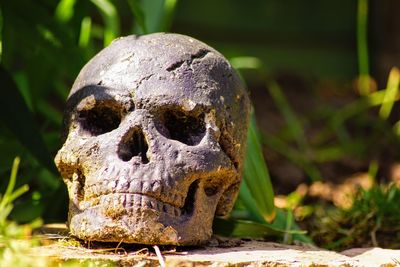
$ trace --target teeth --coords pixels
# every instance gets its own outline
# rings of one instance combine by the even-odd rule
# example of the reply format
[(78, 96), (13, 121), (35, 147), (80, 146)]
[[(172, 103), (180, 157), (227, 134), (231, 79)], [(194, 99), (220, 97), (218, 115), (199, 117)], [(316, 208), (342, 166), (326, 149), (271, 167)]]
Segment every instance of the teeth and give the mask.
[(130, 183), (132, 182), (128, 181), (127, 181), (124, 186), (124, 191), (128, 191), (130, 187)]
[(130, 184), (129, 188), (129, 192), (135, 193), (139, 193), (142, 192), (143, 184), (141, 180), (138, 180), (137, 179), (133, 180)]
[(135, 194), (134, 197), (134, 202), (133, 202), (135, 207), (141, 207), (142, 205), (142, 196), (137, 194)]
[(112, 166), (111, 170), (109, 172), (109, 176), (111, 177), (115, 177), (116, 167), (114, 166)]
[(160, 181), (154, 181), (152, 184), (152, 192), (158, 194), (162, 193), (161, 192), (161, 185)]
[(116, 210), (120, 204), (121, 203), (120, 199), (121, 200), (120, 196), (113, 196), (112, 199), (112, 207)]
[(133, 195), (131, 194), (127, 194), (126, 197), (126, 204), (125, 202), (126, 207), (132, 207), (133, 205)]
[(152, 205), (154, 204), (150, 201), (148, 201), (146, 207), (150, 209), (155, 209), (155, 206)]
[(100, 199), (100, 205), (105, 206), (109, 206), (111, 202), (111, 199), (110, 198), (106, 196), (102, 196)]
[(151, 209), (153, 209), (157, 210), (158, 205), (158, 201), (154, 199), (146, 197), (147, 196), (142, 196), (142, 208)]
[(129, 183), (126, 177), (122, 176), (117, 182), (118, 182), (116, 188), (116, 190), (121, 192), (122, 191), (126, 191), (129, 187)]
[(143, 197), (140, 199), (142, 199), (141, 206), (142, 208), (151, 209), (152, 207), (151, 202)]
[(151, 192), (152, 190), (152, 186), (151, 182), (147, 181), (143, 182), (142, 192)]
[(125, 194), (123, 195), (122, 196), (122, 200), (121, 198), (122, 202), (122, 207), (126, 207), (127, 199), (127, 195)]
[(101, 177), (107, 177), (106, 172), (107, 174), (107, 168), (106, 168), (104, 169), (103, 169), (98, 172), (98, 176)]
[(150, 202), (152, 207), (152, 209), (156, 209), (157, 211), (158, 204), (157, 206), (158, 202), (157, 204), (158, 201), (152, 199)]
[(115, 187), (116, 189), (117, 183), (116, 181), (112, 181), (108, 183), (108, 188), (111, 192), (114, 191)]
[(116, 183), (115, 187), (116, 191), (120, 191), (122, 185), (121, 181), (117, 179), (115, 182)]
[(166, 172), (162, 172), (157, 175), (153, 175), (157, 172), (156, 168), (149, 173), (144, 173), (134, 168), (120, 168), (113, 166), (107, 167), (96, 173), (102, 178), (102, 182), (94, 182), (93, 179), (89, 179), (91, 185), (85, 184), (85, 200), (88, 206), (83, 209), (85, 209), (96, 206), (101, 206), (101, 208), (117, 209), (118, 210), (123, 209), (130, 213), (138, 212), (142, 209), (153, 209), (168, 217), (178, 217), (182, 216), (182, 208), (184, 204), (186, 196), (184, 191), (175, 185), (176, 181)]

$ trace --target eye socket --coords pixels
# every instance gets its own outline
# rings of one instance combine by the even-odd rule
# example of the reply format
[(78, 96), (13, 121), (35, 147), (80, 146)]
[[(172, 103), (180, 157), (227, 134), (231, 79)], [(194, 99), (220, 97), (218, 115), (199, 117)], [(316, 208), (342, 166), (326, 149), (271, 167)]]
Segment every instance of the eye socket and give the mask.
[(79, 112), (78, 117), (78, 121), (80, 125), (82, 130), (86, 133), (90, 134), (92, 136), (97, 136), (111, 131), (117, 128), (121, 121), (121, 114), (116, 110), (112, 108), (105, 106), (99, 105), (89, 110), (83, 110)]
[(168, 131), (168, 138), (181, 142), (187, 145), (192, 146), (199, 144), (205, 134), (205, 130), (204, 113), (196, 116), (187, 114), (183, 112), (179, 111), (168, 111), (164, 113), (163, 120), (164, 125)]

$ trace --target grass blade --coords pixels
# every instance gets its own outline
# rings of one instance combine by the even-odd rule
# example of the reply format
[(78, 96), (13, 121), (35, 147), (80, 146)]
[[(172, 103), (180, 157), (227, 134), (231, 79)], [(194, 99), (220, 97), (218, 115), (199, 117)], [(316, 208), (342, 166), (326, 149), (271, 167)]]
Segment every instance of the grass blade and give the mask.
[(268, 89), (277, 107), (280, 111), (283, 116), (292, 135), (292, 136), (296, 141), (299, 147), (303, 152), (307, 152), (308, 146), (306, 138), (303, 131), (303, 127), (300, 121), (295, 114), (283, 93), (281, 87), (275, 82), (273, 81), (268, 83)]
[[(244, 179), (240, 190), (239, 197), (242, 202), (251, 213), (255, 220), (259, 222), (271, 222), (275, 217), (274, 194), (273, 189), (268, 170), (264, 157), (262, 153), (261, 144), (258, 130), (256, 124), (254, 112), (251, 115), (247, 139), (247, 147), (244, 172)], [(263, 65), (261, 61), (254, 57), (236, 57), (231, 59), (231, 63), (235, 68), (242, 69), (248, 68), (260, 70), (263, 69)]]
[(26, 184), (20, 187), (10, 194), (7, 200), (7, 202), (12, 203), (12, 202), (23, 194), (27, 192), (29, 190), (29, 186)]
[[(154, 0), (150, 1), (142, 1), (140, 5), (136, 3), (138, 5), (133, 7), (137, 10), (132, 10), (134, 14), (138, 20), (137, 22), (145, 25), (145, 29), (148, 33), (164, 31), (169, 31), (172, 21), (173, 14), (176, 8), (177, 0)], [(139, 32), (144, 28), (139, 25), (141, 27), (135, 29)], [(144, 22), (139, 22), (141, 19)]]
[(104, 46), (106, 46), (112, 42), (115, 38), (119, 36), (120, 32), (119, 18), (118, 17), (117, 11), (115, 7), (111, 1), (107, 0), (91, 0), (91, 1), (99, 10), (100, 11), (104, 21), (105, 26), (104, 27)]
[(336, 125), (341, 125), (347, 120), (355, 116), (361, 112), (375, 106), (384, 105), (388, 102), (393, 102), (399, 100), (400, 96), (396, 94), (391, 99), (385, 98), (386, 90), (381, 90), (376, 92), (375, 92), (368, 95), (350, 103), (339, 110), (335, 114), (332, 118), (331, 124)]
[(295, 140), (302, 155), (300, 159), (305, 170), (312, 181), (316, 181), (321, 180), (321, 176), (319, 171), (310, 160), (309, 154), (311, 151), (308, 142), (304, 133), (302, 124), (295, 114), (286, 98), (281, 89), (277, 83), (273, 81), (268, 83), (268, 89), (277, 107), (280, 111), (285, 120), (293, 139)]
[(1, 198), (0, 205), (0, 213), (2, 214), (2, 218), (5, 219), (11, 211), (12, 207), (12, 202), (17, 198), (29, 190), (28, 184), (21, 187), (14, 191), (14, 189), (16, 182), (17, 174), (20, 162), (20, 158), (16, 157), (14, 160), (11, 171), (10, 179), (5, 192)]
[(244, 57), (234, 57), (229, 60), (232, 65), (233, 66), (237, 69), (252, 69), (261, 71), (264, 67), (263, 63), (259, 58), (255, 57), (246, 57), (242, 56)]
[(168, 31), (171, 27), (174, 11), (176, 7), (177, 1), (178, 0), (164, 0), (164, 12), (162, 21), (160, 26), (160, 30), (163, 31)]
[[(292, 229), (284, 230), (285, 229), (280, 229), (273, 225), (266, 223), (262, 223), (246, 220), (217, 218), (214, 219), (213, 226), (213, 232), (220, 235), (238, 237), (251, 237), (258, 238), (268, 236), (274, 236), (281, 237), (286, 234), (298, 237), (306, 235), (306, 231), (296, 229), (295, 224), (292, 225)], [(312, 243), (311, 240), (304, 238), (297, 238), (296, 240), (304, 241), (308, 243)]]
[(73, 17), (74, 11), (74, 6), (76, 2), (76, 0), (61, 0), (57, 6), (56, 8), (55, 15), (56, 19), (61, 22), (67, 22)]
[[(277, 209), (277, 213), (276, 218), (272, 224), (272, 227), (283, 233), (287, 235), (291, 235), (291, 239), (294, 240), (298, 240), (305, 243), (311, 244), (313, 243), (311, 239), (306, 235), (308, 233), (305, 231), (301, 230), (299, 226), (294, 222), (292, 218), (289, 218), (288, 217), (288, 212), (283, 210), (284, 209)], [(291, 219), (291, 222), (287, 222)], [(290, 231), (288, 230), (290, 225)]]
[(79, 46), (82, 48), (86, 48), (88, 45), (90, 40), (92, 23), (91, 18), (88, 16), (87, 16), (82, 19), (81, 24), (79, 39)]
[[(265, 222), (265, 220), (260, 212), (260, 211), (256, 202), (253, 197), (251, 192), (248, 186), (247, 185), (246, 178), (245, 178), (244, 178), (241, 185), (239, 194), (238, 199), (243, 205), (250, 214), (251, 219), (257, 222), (261, 223)], [(246, 173), (245, 176), (246, 177)]]
[(399, 69), (394, 67), (395, 68), (392, 68), (389, 74), (388, 82), (387, 83), (387, 88), (384, 90), (385, 94), (384, 92), (383, 102), (380, 109), (379, 114), (381, 118), (386, 119), (388, 118), (392, 110), (394, 102), (396, 101), (396, 98), (398, 94), (400, 81), (400, 73)]
[(254, 114), (252, 115), (248, 132), (247, 147), (244, 175), (244, 179), (247, 186), (263, 219), (268, 222), (271, 222), (275, 216), (274, 195), (272, 185), (262, 152), (260, 142), (258, 138), (256, 124)]
[(133, 14), (135, 18), (135, 21), (138, 25), (140, 27), (141, 33), (146, 34), (148, 33), (148, 28), (146, 24), (145, 16), (142, 8), (138, 2), (138, 0), (128, 0), (128, 3)]
[(235, 220), (229, 219), (215, 218), (213, 225), (213, 232), (220, 235), (236, 237), (251, 237), (258, 238), (268, 236), (281, 236), (283, 231), (276, 229), (270, 225), (244, 220)]
[(309, 158), (306, 158), (302, 152), (292, 147), (291, 145), (274, 135), (268, 135), (263, 138), (264, 142), (267, 146), (280, 154), (304, 170), (309, 177), (310, 177), (312, 181), (316, 181), (321, 180), (321, 176), (319, 171), (315, 165), (311, 162)]
[[(345, 126), (345, 121), (368, 109), (379, 105), (383, 106), (387, 103), (392, 103), (399, 100), (400, 96), (398, 94), (394, 94), (390, 97), (385, 97), (387, 93), (386, 90), (380, 90), (375, 92), (371, 93), (356, 100), (345, 106), (336, 112), (331, 118), (329, 124), (333, 127), (338, 135), (340, 140), (344, 143), (345, 146), (349, 146), (349, 142), (350, 138), (347, 133)], [(400, 134), (400, 123), (396, 123), (393, 128), (396, 134)]]
[(290, 244), (292, 241), (292, 234), (289, 232), (292, 228), (294, 218), (293, 217), (293, 211), (290, 209), (288, 209), (287, 212), (286, 225), (285, 229), (286, 231), (283, 237), (283, 243), (288, 244)]
[(4, 210), (9, 203), (10, 205), (10, 201), (9, 200), (12, 193), (14, 189), (16, 181), (17, 173), (20, 162), (20, 157), (19, 159), (18, 157), (14, 159), (11, 171), (10, 179), (5, 192), (1, 199), (0, 206), (0, 212), (2, 213), (6, 212)]

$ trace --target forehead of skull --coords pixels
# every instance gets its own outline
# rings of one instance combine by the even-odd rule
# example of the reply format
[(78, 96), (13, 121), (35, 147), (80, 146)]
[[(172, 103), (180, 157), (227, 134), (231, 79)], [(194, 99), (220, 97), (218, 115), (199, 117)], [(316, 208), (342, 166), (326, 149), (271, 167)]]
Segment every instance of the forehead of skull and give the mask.
[(152, 107), (165, 104), (179, 105), (184, 109), (194, 109), (197, 105), (208, 106), (221, 106), (224, 102), (235, 101), (238, 95), (243, 93), (243, 87), (232, 68), (224, 57), (212, 48), (197, 40), (183, 35), (158, 33), (139, 37), (135, 36), (130, 36), (118, 39), (99, 53), (82, 69), (71, 90), (69, 98), (70, 105), (79, 105), (81, 101), (90, 106), (93, 101), (113, 99), (119, 102), (128, 102), (133, 99), (144, 107)]

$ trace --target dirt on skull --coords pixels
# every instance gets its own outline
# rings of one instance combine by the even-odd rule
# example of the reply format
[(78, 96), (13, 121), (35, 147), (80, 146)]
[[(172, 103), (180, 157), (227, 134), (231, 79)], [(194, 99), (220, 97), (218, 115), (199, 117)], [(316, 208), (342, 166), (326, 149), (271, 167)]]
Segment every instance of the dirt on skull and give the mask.
[(64, 120), (64, 143), (54, 160), (68, 188), (70, 201), (68, 223), (71, 234), (85, 240), (151, 244), (194, 245), (201, 244), (210, 239), (212, 222), (215, 215), (223, 215), (229, 212), (238, 193), (243, 165), (250, 102), (243, 84), (226, 59), (211, 47), (190, 37), (176, 34), (159, 33), (143, 36), (128, 36), (116, 40), (86, 64), (75, 81), (68, 98)]

